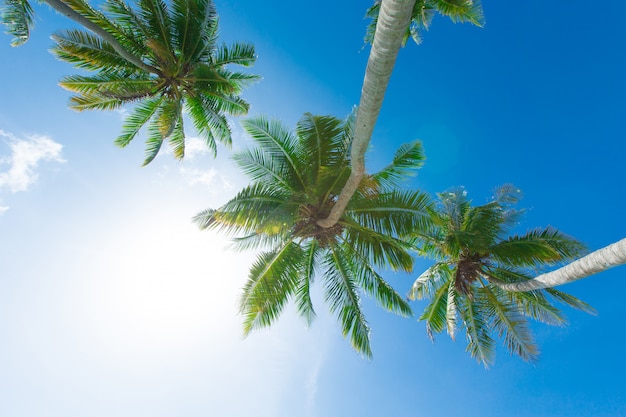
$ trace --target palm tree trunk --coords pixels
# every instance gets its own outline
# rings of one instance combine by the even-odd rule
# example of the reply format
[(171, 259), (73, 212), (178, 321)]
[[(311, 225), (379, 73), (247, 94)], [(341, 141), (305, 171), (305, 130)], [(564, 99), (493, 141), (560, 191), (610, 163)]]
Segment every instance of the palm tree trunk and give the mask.
[(499, 281), (489, 280), (494, 284), (503, 289), (508, 291), (519, 292), (552, 287), (572, 282), (606, 270), (615, 266), (626, 264), (626, 238), (598, 250), (559, 269), (551, 272), (540, 275), (533, 279), (528, 281), (515, 283), (506, 283)]
[(372, 135), (373, 129), (380, 111), (385, 93), (404, 35), (409, 24), (415, 0), (382, 0), (379, 17), (371, 50), (368, 60), (361, 96), (356, 119), (356, 126), (351, 148), (351, 173), (328, 217), (318, 220), (317, 224), (322, 227), (329, 228), (335, 225), (343, 213), (348, 203), (358, 187), (365, 173), (365, 163), (364, 156)]
[[(136, 56), (127, 51), (111, 34), (72, 8), (61, 0), (44, 0), (46, 3), (58, 12), (86, 28), (110, 44), (118, 54), (129, 62), (149, 73), (159, 74), (158, 70), (152, 66), (148, 65)], [(90, 6), (85, 3), (86, 7), (90, 7)]]

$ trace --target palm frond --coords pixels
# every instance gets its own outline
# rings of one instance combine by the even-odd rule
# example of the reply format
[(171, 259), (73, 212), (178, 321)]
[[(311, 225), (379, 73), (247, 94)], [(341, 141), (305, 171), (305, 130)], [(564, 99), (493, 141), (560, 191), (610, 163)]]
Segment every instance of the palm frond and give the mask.
[(224, 44), (218, 47), (215, 54), (213, 63), (217, 66), (222, 66), (230, 64), (235, 64), (247, 67), (252, 66), (256, 59), (255, 50), (254, 45), (246, 43), (235, 43), (230, 46)]
[(137, 13), (123, 0), (104, 0), (103, 9), (109, 18), (108, 20), (115, 23), (115, 27), (118, 31), (110, 30), (116, 37), (126, 48), (137, 56), (144, 58), (149, 56), (149, 50), (146, 44), (146, 40), (149, 36), (145, 23)]
[(119, 108), (127, 102), (122, 99), (103, 95), (98, 93), (92, 94), (84, 94), (80, 96), (71, 96), (69, 102), (69, 106), (73, 109), (78, 111), (89, 110), (113, 110)]
[(447, 320), (447, 303), (449, 292), (449, 288), (452, 283), (449, 285), (442, 285), (437, 289), (429, 303), (422, 314), (419, 318), (420, 321), (425, 321), (427, 333), (430, 339), (434, 341), (434, 333), (441, 333), (446, 328)]
[(546, 288), (545, 291), (549, 293), (554, 299), (571, 307), (589, 314), (596, 315), (598, 314), (596, 309), (576, 297), (566, 293), (557, 290), (552, 288)]
[(115, 37), (119, 41), (126, 43), (137, 43), (128, 37), (128, 33), (123, 30), (115, 21), (110, 19), (102, 12), (93, 8), (86, 0), (62, 0), (66, 5), (90, 21)]
[(491, 318), (491, 326), (498, 332), (498, 336), (503, 338), (504, 344), (509, 351), (519, 356), (526, 361), (532, 361), (536, 360), (539, 353), (538, 348), (534, 341), (528, 324), (519, 308), (509, 299), (502, 297), (497, 297), (490, 287), (483, 287), (477, 291), (480, 295), (485, 297), (484, 307), (486, 315)]
[(171, 59), (175, 54), (172, 48), (172, 27), (167, 6), (163, 0), (138, 0), (139, 7), (138, 14), (144, 23), (144, 27), (148, 35), (146, 39), (147, 45), (158, 60), (167, 61)]
[(244, 317), (244, 334), (247, 335), (252, 329), (268, 326), (274, 322), (295, 290), (298, 282), (299, 267), (302, 261), (303, 254), (301, 248), (289, 239), (284, 244), (273, 251), (260, 254), (250, 270), (249, 278), (244, 287), (240, 303), (240, 310)]
[(457, 302), (456, 304), (457, 293), (456, 288), (454, 282), (451, 281), (448, 286), (447, 302), (446, 309), (446, 325), (447, 331), (449, 335), (453, 341), (455, 340), (458, 314), (457, 313)]
[(195, 215), (192, 219), (193, 222), (198, 225), (199, 229), (203, 230), (209, 229), (216, 226), (216, 221), (215, 215), (218, 211), (215, 209), (206, 209)]
[(131, 112), (125, 119), (124, 122), (121, 135), (114, 141), (117, 146), (123, 147), (127, 146), (136, 136), (141, 129), (154, 115), (157, 110), (161, 105), (164, 99), (162, 96), (142, 100)]
[(451, 269), (446, 263), (438, 262), (431, 266), (416, 279), (407, 295), (408, 300), (419, 300), (433, 298), (438, 288), (443, 285), (451, 281), (453, 275)]
[(183, 159), (185, 152), (185, 135), (184, 133), (183, 118), (181, 114), (176, 121), (173, 129), (171, 133), (168, 138), (168, 142), (174, 158), (179, 159)]
[(213, 132), (216, 132), (221, 142), (230, 143), (230, 140), (225, 140), (226, 137), (230, 139), (230, 130), (227, 123), (214, 112), (210, 107), (205, 104), (205, 100), (199, 97), (191, 96), (185, 101), (185, 105), (194, 126), (204, 141), (207, 147), (215, 158), (217, 154), (217, 146)]
[(404, 241), (389, 235), (377, 232), (367, 227), (345, 219), (339, 222), (340, 226), (345, 227), (345, 239), (350, 241), (354, 248), (364, 255), (364, 257), (377, 266), (387, 266), (395, 270), (412, 271), (414, 260), (409, 251), (410, 247)]
[(444, 222), (446, 222), (440, 225), (451, 231), (456, 230), (461, 230), (466, 215), (471, 206), (471, 201), (468, 200), (467, 193), (464, 188), (460, 187), (458, 188), (453, 188), (445, 192), (437, 194), (441, 206), (440, 213), (436, 218)]
[(508, 298), (510, 302), (518, 306), (523, 314), (537, 321), (551, 325), (558, 326), (565, 326), (567, 321), (561, 312), (549, 302), (541, 290), (525, 292), (506, 292), (494, 286), (491, 290), (495, 292), (498, 298)]
[(289, 172), (294, 181), (294, 186), (297, 186), (299, 190), (303, 190), (306, 186), (301, 175), (302, 167), (308, 161), (302, 161), (297, 159), (295, 152), (297, 140), (295, 136), (278, 121), (270, 121), (262, 117), (242, 120), (242, 126), (258, 145), (262, 149), (278, 160), (284, 160), (286, 164), (289, 168)]
[(4, 0), (0, 10), (0, 21), (6, 28), (6, 33), (12, 36), (11, 46), (18, 46), (23, 44), (29, 39), (30, 31), (34, 24), (33, 22), (34, 12), (28, 0)]
[(297, 311), (306, 321), (307, 325), (311, 324), (316, 315), (312, 302), (310, 291), (315, 275), (315, 266), (318, 262), (320, 257), (320, 252), (318, 243), (314, 240), (310, 240), (303, 248), (304, 256), (301, 273), (302, 276), (294, 292)]
[(541, 229), (534, 229), (521, 236), (515, 235), (493, 246), (491, 250), (494, 259), (513, 265), (522, 266), (549, 265), (577, 258), (586, 252), (583, 244), (551, 227)]
[(329, 167), (338, 168), (342, 162), (340, 159), (345, 153), (343, 137), (342, 121), (332, 116), (315, 116), (310, 113), (305, 113), (302, 118), (298, 121), (296, 128), (296, 133), (299, 139), (298, 144), (294, 150), (295, 154), (309, 162), (305, 167), (306, 171), (303, 173), (308, 177), (307, 182), (313, 184), (318, 182), (323, 167)]
[[(185, 15), (181, 13), (173, 20), (178, 29), (179, 46), (184, 44), (183, 52), (185, 59), (184, 64), (203, 62), (207, 62), (212, 59), (211, 55), (215, 49), (217, 37), (218, 25), (218, 19), (216, 10), (212, 0), (175, 0), (175, 4), (180, 3), (188, 3), (178, 6), (178, 10), (184, 7), (190, 7), (193, 11), (192, 15), (194, 19), (190, 21)], [(180, 32), (184, 28), (185, 32)], [(181, 41), (184, 37), (185, 41)]]
[(252, 233), (264, 233), (274, 231), (268, 234), (278, 234), (283, 230), (290, 227), (293, 221), (289, 199), (284, 191), (259, 183), (250, 185), (242, 190), (232, 199), (214, 213), (212, 213), (213, 219), (209, 226), (216, 227), (230, 235), (241, 233), (247, 234)]
[(477, 300), (472, 301), (467, 299), (467, 297), (461, 297), (458, 301), (460, 315), (463, 321), (466, 330), (466, 334), (468, 343), (466, 349), (470, 354), (475, 359), (486, 367), (488, 367), (494, 363), (495, 355), (495, 342), (489, 334), (489, 328), (480, 310), (480, 306)]
[[(145, 166), (154, 160), (160, 149), (165, 139), (164, 135), (159, 126), (159, 122), (152, 120), (147, 127), (147, 134), (145, 154), (145, 158), (142, 166)], [(163, 103), (160, 104), (155, 113), (154, 118), (159, 118), (160, 114), (162, 114)]]
[(331, 246), (324, 260), (325, 270), (323, 275), (325, 279), (325, 300), (329, 305), (330, 311), (337, 314), (344, 337), (349, 337), (352, 347), (358, 352), (369, 358), (372, 357), (369, 335), (370, 329), (360, 306), (360, 299), (354, 284), (355, 278), (352, 272), (345, 263), (346, 258), (336, 246)]
[(401, 181), (405, 181), (409, 178), (417, 174), (417, 170), (423, 166), (425, 158), (421, 141), (415, 141), (403, 145), (397, 150), (391, 163), (380, 171), (372, 175), (373, 179), (379, 184), (382, 189), (387, 189), (397, 187)]
[(106, 73), (112, 72), (127, 75), (139, 72), (137, 68), (123, 58), (107, 43), (97, 36), (89, 32), (80, 30), (65, 30), (53, 34), (52, 38), (55, 44), (51, 51), (56, 57), (77, 67), (83, 69), (90, 71), (100, 71)]
[(380, 274), (376, 272), (367, 259), (348, 242), (344, 240), (341, 245), (342, 252), (349, 256), (345, 259), (351, 270), (355, 271), (356, 281), (366, 294), (374, 298), (380, 306), (387, 310), (403, 316), (408, 317), (412, 315), (412, 310), (406, 301), (393, 289), (389, 283), (384, 280)]
[(429, 3), (441, 14), (449, 17), (453, 22), (468, 22), (480, 27), (484, 26), (484, 18), (482, 6), (479, 0), (428, 0)]
[(250, 179), (255, 182), (263, 182), (270, 185), (293, 191), (292, 186), (285, 178), (285, 167), (269, 155), (256, 148), (245, 149), (233, 155), (233, 159), (237, 164)]
[(267, 250), (275, 247), (283, 241), (285, 235), (277, 234), (252, 233), (247, 235), (234, 237), (231, 240), (229, 247), (235, 251), (254, 250)]
[(394, 236), (403, 236), (423, 232), (429, 228), (431, 218), (429, 214), (431, 203), (429, 196), (419, 191), (394, 191), (374, 195), (370, 197), (362, 198), (355, 196), (348, 205), (346, 209), (346, 214), (353, 218), (361, 224), (380, 233), (388, 234)]
[(125, 76), (109, 73), (100, 73), (93, 76), (82, 76), (78, 75), (66, 76), (61, 80), (60, 85), (64, 88), (70, 91), (82, 94), (91, 94), (96, 92), (118, 98), (127, 100), (143, 98), (150, 95), (154, 95), (157, 89), (157, 84), (156, 80), (145, 77)]

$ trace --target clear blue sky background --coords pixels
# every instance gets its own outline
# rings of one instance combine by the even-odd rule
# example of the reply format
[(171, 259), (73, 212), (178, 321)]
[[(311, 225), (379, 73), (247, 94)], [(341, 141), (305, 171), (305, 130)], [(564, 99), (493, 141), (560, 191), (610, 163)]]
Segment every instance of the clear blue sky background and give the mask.
[[(467, 355), (462, 335), (454, 344), (443, 334), (433, 344), (428, 340), (423, 323), (386, 314), (364, 301), (372, 332), (374, 359), (368, 362), (354, 353), (317, 296), (318, 319), (308, 330), (289, 308), (274, 327), (242, 339), (236, 301), (254, 253), (230, 253), (223, 237), (196, 230), (189, 219), (201, 209), (219, 206), (246, 183), (221, 148), (217, 161), (193, 146), (184, 163), (164, 154), (142, 169), (143, 145), (140, 140), (121, 151), (112, 144), (123, 122), (121, 112), (74, 113), (65, 107), (69, 94), (56, 85), (61, 76), (75, 71), (48, 54), (50, 33), (69, 23), (40, 5), (34, 38), (21, 48), (10, 48), (8, 35), (0, 37), (0, 319), (0, 416), (14, 417), (255, 416), (261, 417), (442, 416), (626, 416), (626, 304), (623, 300), (626, 266), (563, 287), (596, 307), (600, 315), (593, 317), (568, 309), (569, 327), (533, 326), (543, 354), (536, 364), (525, 363), (500, 348), (495, 366), (487, 371)], [(368, 164), (373, 169), (387, 163), (400, 143), (422, 138), (428, 161), (412, 185), (433, 193), (464, 184), (476, 203), (485, 202), (494, 186), (509, 182), (523, 189), (528, 212), (521, 229), (552, 225), (597, 249), (626, 236), (624, 161), (626, 153), (626, 2), (614, 0), (592, 5), (582, 0), (485, 0), (486, 25), (483, 29), (436, 19), (421, 46), (410, 44), (401, 51), (372, 143)], [(363, 44), (367, 0), (307, 2), (217, 0), (224, 41), (245, 40), (256, 44), (259, 59), (254, 69), (264, 79), (245, 93), (252, 106), (251, 113), (272, 116), (293, 127), (303, 112), (345, 116), (358, 101), (368, 50)], [(407, 291), (415, 275), (385, 274), (401, 293)], [(249, 143), (239, 126), (234, 125), (235, 149)], [(415, 276), (429, 265), (420, 260)]]

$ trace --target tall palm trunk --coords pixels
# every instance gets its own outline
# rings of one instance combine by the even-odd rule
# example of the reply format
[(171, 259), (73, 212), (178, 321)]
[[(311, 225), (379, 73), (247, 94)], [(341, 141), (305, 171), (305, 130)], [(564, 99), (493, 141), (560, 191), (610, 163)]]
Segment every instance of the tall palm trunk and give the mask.
[[(155, 68), (147, 64), (137, 57), (129, 52), (108, 32), (77, 11), (62, 0), (44, 0), (47, 4), (60, 13), (84, 27), (100, 37), (112, 46), (117, 53), (126, 60), (147, 72), (160, 75), (159, 71)], [(85, 11), (94, 14), (96, 13), (85, 1), (82, 5)]]
[(504, 290), (517, 292), (526, 291), (552, 287), (572, 282), (606, 270), (615, 266), (626, 264), (626, 238), (598, 250), (563, 267), (554, 271), (540, 275), (533, 279), (528, 281), (515, 283), (507, 283), (496, 281), (491, 281), (496, 285)]
[(317, 224), (322, 227), (329, 228), (335, 225), (343, 213), (348, 203), (355, 192), (365, 173), (364, 155), (371, 138), (374, 127), (381, 108), (384, 96), (404, 35), (409, 24), (415, 0), (382, 0), (379, 17), (371, 50), (368, 60), (360, 101), (357, 113), (355, 131), (351, 147), (351, 174), (327, 218), (318, 220)]

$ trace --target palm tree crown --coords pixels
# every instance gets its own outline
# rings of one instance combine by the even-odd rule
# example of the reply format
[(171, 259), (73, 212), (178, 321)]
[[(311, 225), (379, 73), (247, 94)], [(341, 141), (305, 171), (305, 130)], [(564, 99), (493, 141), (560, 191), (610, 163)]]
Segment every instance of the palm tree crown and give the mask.
[[(483, 26), (484, 22), (484, 18), (482, 6), (480, 0), (416, 0), (412, 12), (410, 25), (408, 27), (404, 36), (403, 45), (410, 37), (418, 44), (422, 43), (421, 31), (428, 29), (435, 15), (440, 14), (448, 17), (454, 22), (469, 22), (477, 26)], [(376, 1), (374, 5), (367, 10), (366, 17), (371, 18), (372, 20), (366, 31), (365, 41), (369, 43), (373, 41), (374, 35), (378, 20), (381, 5), (381, 1)]]
[(429, 199), (426, 195), (413, 191), (402, 191), (396, 188), (399, 180), (414, 173), (423, 160), (420, 142), (416, 142), (400, 147), (391, 164), (376, 174), (366, 176), (338, 223), (329, 229), (318, 226), (317, 220), (327, 215), (350, 173), (349, 149), (353, 134), (353, 118), (343, 121), (333, 117), (305, 114), (298, 124), (294, 134), (277, 122), (259, 118), (244, 121), (243, 125), (258, 146), (235, 154), (235, 160), (253, 181), (221, 208), (205, 210), (194, 218), (200, 227), (224, 230), (234, 236), (237, 248), (264, 248), (251, 269), (241, 297), (241, 311), (244, 316), (244, 332), (271, 324), (277, 318), (287, 301), (294, 299), (299, 314), (309, 321), (315, 316), (310, 293), (311, 286), (316, 276), (323, 280), (326, 301), (337, 316), (345, 336), (349, 335), (353, 348), (367, 356), (371, 356), (369, 328), (361, 308), (360, 296), (362, 292), (374, 297), (384, 308), (406, 316), (412, 314), (407, 302), (387, 284), (374, 268), (386, 265), (410, 272), (413, 264), (409, 245), (397, 237), (412, 230), (425, 228), (428, 222)]
[(434, 227), (426, 232), (415, 234), (413, 241), (420, 255), (431, 257), (436, 262), (417, 278), (409, 294), (410, 299), (430, 299), (420, 319), (426, 321), (428, 336), (445, 330), (454, 338), (458, 325), (465, 327), (468, 343), (467, 349), (473, 357), (487, 366), (494, 361), (495, 343), (492, 333), (502, 338), (509, 351), (527, 360), (534, 360), (539, 354), (528, 325), (527, 317), (552, 325), (565, 325), (565, 317), (552, 303), (552, 299), (588, 312), (594, 312), (591, 307), (572, 296), (553, 289), (538, 290), (527, 292), (509, 292), (501, 289), (494, 283), (527, 281), (535, 276), (538, 269), (566, 262), (579, 256), (585, 250), (581, 243), (550, 227), (532, 230), (522, 235), (508, 235), (522, 213), (514, 208), (520, 197), (519, 190), (507, 185), (497, 189), (492, 201), (482, 206), (472, 206), (462, 188), (439, 194), (439, 205), (433, 216)]
[(70, 99), (70, 106), (76, 110), (95, 109), (111, 110), (132, 103), (137, 103), (125, 121), (121, 134), (115, 143), (123, 147), (133, 140), (143, 126), (147, 126), (147, 142), (145, 165), (153, 160), (161, 148), (167, 138), (175, 158), (183, 158), (185, 149), (185, 134), (183, 126), (184, 109), (210, 149), (216, 153), (216, 141), (230, 146), (231, 134), (225, 114), (240, 115), (247, 113), (249, 105), (239, 95), (244, 87), (258, 77), (227, 69), (230, 64), (249, 66), (255, 62), (254, 48), (250, 44), (236, 43), (231, 46), (217, 45), (218, 19), (212, 0), (172, 0), (171, 4), (158, 0), (138, 0), (136, 10), (122, 0), (108, 0), (103, 3), (103, 12), (96, 11), (82, 0), (63, 0), (67, 5), (107, 32), (135, 58), (134, 63), (123, 57), (112, 45), (93, 33), (81, 30), (67, 30), (54, 35), (56, 56), (81, 68), (96, 73), (90, 76), (76, 75), (65, 77), (61, 82), (61, 86), (78, 94)]

